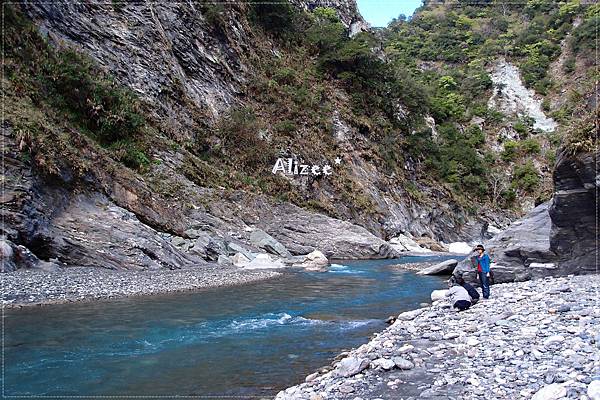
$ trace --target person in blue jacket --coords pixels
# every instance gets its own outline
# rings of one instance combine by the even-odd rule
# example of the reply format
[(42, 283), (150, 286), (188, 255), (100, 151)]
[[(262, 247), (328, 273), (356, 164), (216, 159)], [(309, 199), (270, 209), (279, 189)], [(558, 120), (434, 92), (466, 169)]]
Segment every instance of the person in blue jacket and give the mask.
[(484, 299), (488, 299), (490, 295), (490, 259), (489, 255), (485, 252), (485, 248), (481, 245), (478, 245), (474, 250), (478, 253), (473, 259), (475, 265), (477, 269), (477, 273), (482, 290), (482, 294)]

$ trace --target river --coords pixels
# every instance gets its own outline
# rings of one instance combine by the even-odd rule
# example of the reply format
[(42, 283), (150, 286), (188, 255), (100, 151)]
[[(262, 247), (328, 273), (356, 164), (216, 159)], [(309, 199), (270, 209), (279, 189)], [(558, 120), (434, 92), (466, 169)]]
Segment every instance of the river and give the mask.
[(59, 305), (5, 311), (5, 394), (24, 396), (111, 395), (274, 396), (280, 389), (302, 382), (305, 376), (330, 362), (336, 354), (366, 342), (371, 334), (386, 327), (384, 320), (387, 316), (418, 307), (419, 303), (428, 301), (430, 292), (443, 286), (443, 278), (423, 276), (390, 266), (397, 263), (446, 259), (450, 257), (404, 257), (396, 260), (338, 261), (327, 273), (285, 272), (283, 277), (236, 287), (212, 289), (196, 292)]

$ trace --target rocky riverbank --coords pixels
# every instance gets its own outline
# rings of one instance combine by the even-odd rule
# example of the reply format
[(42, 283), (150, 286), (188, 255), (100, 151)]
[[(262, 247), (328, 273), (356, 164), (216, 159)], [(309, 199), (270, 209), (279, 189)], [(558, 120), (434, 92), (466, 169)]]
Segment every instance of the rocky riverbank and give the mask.
[(434, 302), (432, 306), (400, 314), (397, 322), (360, 347), (339, 356), (333, 364), (306, 377), (306, 382), (280, 392), (275, 399), (356, 399), (522, 399), (547, 400), (565, 398), (600, 400), (600, 275), (540, 279), (532, 281), (493, 285), (491, 299), (481, 302), (464, 312), (453, 312), (445, 301)]
[(7, 274), (0, 274), (3, 306), (7, 308), (30, 306), (122, 297), (186, 291), (243, 284), (276, 277), (282, 275), (276, 271), (258, 270), (248, 271), (220, 266), (210, 267), (190, 268), (177, 270), (129, 271), (84, 267), (72, 267), (55, 271), (42, 271), (34, 269), (23, 269)]

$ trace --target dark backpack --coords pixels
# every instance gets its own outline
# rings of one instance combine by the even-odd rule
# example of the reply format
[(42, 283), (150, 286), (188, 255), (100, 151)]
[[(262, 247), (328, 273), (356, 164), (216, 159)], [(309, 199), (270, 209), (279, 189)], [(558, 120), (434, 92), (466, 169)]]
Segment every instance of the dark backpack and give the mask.
[(471, 285), (467, 283), (465, 283), (462, 285), (468, 293), (471, 298), (474, 299), (479, 299), (480, 297), (480, 296), (476, 289)]

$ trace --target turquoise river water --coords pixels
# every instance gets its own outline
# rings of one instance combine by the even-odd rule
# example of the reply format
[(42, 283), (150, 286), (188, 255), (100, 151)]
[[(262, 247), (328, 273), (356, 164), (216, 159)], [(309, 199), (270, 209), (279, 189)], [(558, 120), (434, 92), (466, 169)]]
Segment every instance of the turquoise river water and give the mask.
[(5, 310), (5, 396), (100, 396), (104, 395), (171, 396), (274, 396), (280, 389), (302, 382), (305, 376), (330, 362), (337, 353), (366, 342), (372, 333), (385, 329), (385, 317), (411, 309), (428, 300), (431, 291), (443, 286), (443, 278), (424, 276), (389, 266), (397, 263), (444, 259), (448, 257), (405, 257), (395, 260), (339, 261), (327, 273), (285, 272), (283, 277), (247, 285), (185, 293), (70, 304), (18, 310)]

